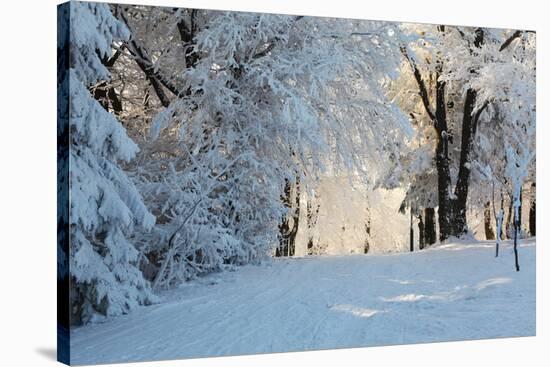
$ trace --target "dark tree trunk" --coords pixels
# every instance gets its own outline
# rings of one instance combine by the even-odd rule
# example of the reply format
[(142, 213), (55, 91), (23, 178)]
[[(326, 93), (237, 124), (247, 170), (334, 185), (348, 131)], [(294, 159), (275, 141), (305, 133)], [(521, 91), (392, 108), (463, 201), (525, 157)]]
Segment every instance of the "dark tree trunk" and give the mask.
[[(467, 226), (466, 209), (469, 186), (469, 180), (471, 172), (470, 161), (470, 154), (473, 142), (477, 129), (478, 120), (486, 105), (474, 111), (476, 105), (477, 93), (474, 89), (467, 89), (463, 110), (463, 114), (461, 144), (459, 169), (456, 186), (454, 191), (456, 199), (453, 200), (453, 205), (451, 224), (451, 231), (450, 235), (459, 237), (467, 231)], [(478, 48), (484, 43), (484, 31), (479, 27), (475, 32), (474, 46)]]
[[(443, 241), (453, 234), (453, 230), (452, 225), (454, 221), (453, 210), (453, 204), (450, 197), (451, 178), (449, 164), (448, 149), (449, 139), (450, 135), (448, 129), (445, 98), (445, 89), (446, 83), (440, 79), (443, 69), (443, 62), (440, 55), (438, 55), (435, 66), (436, 94), (435, 113), (432, 109), (430, 103), (428, 90), (414, 59), (408, 53), (406, 48), (402, 46), (401, 51), (408, 61), (410, 65), (419, 88), (419, 95), (428, 116), (433, 122), (437, 137), (436, 144), (435, 161), (438, 179), (437, 187), (438, 197), (438, 215), (440, 240)], [(445, 26), (438, 26), (438, 31), (445, 32)]]
[(419, 221), (418, 223), (419, 243), (419, 248), (420, 250), (424, 249), (425, 245), (425, 226), (423, 218), (422, 211), (420, 211), (418, 217)]
[(367, 208), (367, 217), (365, 225), (365, 229), (366, 235), (364, 246), (364, 254), (366, 254), (369, 252), (370, 248), (371, 228), (372, 224), (371, 223), (371, 215), (370, 210), (371, 209)]
[(424, 211), (424, 232), (425, 232), (424, 236), (425, 246), (433, 245), (436, 241), (436, 236), (435, 213), (435, 208), (426, 208)]
[(284, 256), (294, 256), (295, 252), (295, 240), (299, 224), (300, 202), (300, 181), (297, 176), (295, 183), (295, 201), (293, 206), (292, 199), (292, 186), (289, 180), (285, 180), (284, 192), (281, 199), (285, 207), (289, 208), (289, 215), (283, 217), (279, 226), (279, 245), (276, 250), (275, 256), (279, 257)]
[[(449, 134), (447, 130), (445, 96), (444, 92), (445, 84), (438, 81), (436, 92), (436, 129), (438, 133), (438, 144), (436, 148), (436, 163), (438, 174), (438, 194), (440, 210), (439, 220), (440, 224), (440, 237), (442, 241), (451, 236), (459, 237), (467, 231), (466, 207), (468, 195), (470, 172), (470, 154), (472, 143), (476, 133), (478, 120), (484, 108), (484, 106), (474, 113), (476, 102), (477, 92), (472, 89), (467, 89), (464, 105), (461, 142), (460, 161), (457, 182), (454, 192), (455, 198), (451, 199), (448, 194), (451, 181), (448, 157), (448, 140)], [(478, 48), (483, 44), (484, 30), (477, 28), (474, 46)], [(436, 78), (438, 79), (441, 72), (441, 64), (436, 66)]]
[(118, 116), (122, 111), (122, 103), (118, 95), (113, 87), (112, 87), (108, 89), (107, 95), (111, 104), (114, 113)]
[[(443, 69), (442, 60), (438, 59), (436, 66), (436, 94), (435, 117), (435, 129), (437, 133), (436, 158), (436, 167), (438, 175), (438, 201), (439, 209), (438, 214), (440, 233), (440, 240), (443, 241), (452, 235), (453, 219), (453, 208), (452, 201), (449, 195), (451, 183), (448, 152), (449, 136), (446, 109), (445, 92), (446, 82), (439, 80)], [(440, 32), (445, 32), (445, 27), (440, 25), (438, 28)]]
[[(99, 84), (93, 87), (91, 91), (93, 96), (102, 106), (106, 111), (109, 111), (109, 106), (117, 116), (122, 112), (122, 103), (115, 89), (111, 86), (105, 81), (104, 81)], [(112, 56), (108, 57), (104, 57), (100, 56), (102, 64), (110, 71), (120, 56), (121, 52), (120, 50), (117, 50)]]
[(296, 177), (295, 186), (295, 202), (294, 211), (292, 216), (293, 220), (293, 227), (290, 233), (289, 244), (289, 249), (288, 256), (294, 256), (295, 252), (295, 242), (297, 233), (299, 226), (300, 202), (300, 198), (301, 190), (300, 181), (299, 177)]
[(492, 226), (491, 215), (491, 205), (490, 201), (487, 201), (485, 205), (484, 212), (484, 223), (486, 240), (495, 240), (495, 234)]
[(413, 224), (413, 220), (412, 207), (410, 210), (410, 252), (413, 252), (414, 250), (414, 233)]
[(107, 86), (106, 88), (107, 83), (103, 80), (101, 83), (93, 87), (92, 92), (94, 99), (98, 101), (103, 108), (107, 111), (109, 110), (109, 106), (107, 94)]
[(463, 116), (461, 145), (459, 169), (457, 183), (455, 189), (455, 195), (452, 225), (451, 235), (458, 237), (467, 231), (466, 207), (468, 194), (470, 173), (471, 173), (470, 164), (470, 153), (477, 122), (473, 114), (473, 110), (475, 106), (477, 93), (472, 89), (468, 89), (466, 93)]
[[(276, 249), (276, 253), (275, 256), (280, 257), (285, 256), (288, 248), (288, 243), (287, 239), (290, 232), (289, 224), (289, 220), (287, 216), (283, 216), (279, 225), (279, 245)], [(281, 196), (281, 200), (286, 208), (290, 208), (291, 204), (291, 184), (286, 178), (283, 193)]]
[(515, 265), (516, 271), (520, 271), (518, 256), (517, 242), (518, 232), (518, 222), (517, 218), (515, 218), (514, 223), (514, 249)]
[(534, 183), (532, 184), (533, 190), (533, 194), (531, 200), (529, 214), (529, 231), (531, 235), (532, 236), (536, 236), (536, 200), (535, 185)]
[(497, 225), (496, 241), (495, 252), (495, 257), (498, 257), (499, 253), (499, 247), (500, 241), (504, 239), (503, 231), (504, 213), (504, 196), (502, 190), (501, 190), (500, 194), (501, 198), (500, 203), (500, 209), (498, 214), (497, 214), (495, 209), (495, 218)]
[(179, 33), (182, 46), (185, 56), (185, 64), (187, 68), (191, 68), (195, 66), (199, 59), (199, 54), (193, 51), (194, 40), (195, 34), (197, 30), (196, 20), (197, 10), (193, 9), (194, 10), (190, 10), (189, 17), (189, 22), (187, 22), (182, 18), (177, 24), (178, 31)]
[[(306, 214), (307, 226), (309, 234), (308, 241), (307, 245), (308, 255), (313, 255), (313, 247), (314, 245), (313, 241), (313, 237), (310, 233), (310, 230), (315, 227), (318, 218), (318, 214), (320, 209), (320, 204), (316, 204), (315, 209), (314, 208), (314, 204), (312, 200), (308, 200), (306, 207)], [(317, 199), (317, 196), (314, 197)]]
[(92, 94), (93, 96), (107, 112), (111, 108), (115, 115), (119, 115), (122, 111), (122, 103), (118, 95), (113, 87), (109, 86), (107, 82), (104, 81), (97, 85), (92, 88)]
[(500, 226), (500, 239), (505, 241), (506, 237), (504, 225), (504, 194), (501, 188), (500, 193), (500, 207), (502, 210), (502, 216)]
[[(447, 126), (446, 108), (445, 101), (445, 82), (439, 81), (436, 82), (436, 128), (437, 134), (436, 157), (436, 166), (438, 177), (438, 201), (439, 205), (438, 216), (440, 232), (440, 240), (444, 242), (452, 233), (453, 209), (451, 200), (449, 196), (449, 189), (451, 185), (451, 181), (448, 154), (448, 140), (449, 134)], [(439, 71), (435, 76), (439, 80)]]

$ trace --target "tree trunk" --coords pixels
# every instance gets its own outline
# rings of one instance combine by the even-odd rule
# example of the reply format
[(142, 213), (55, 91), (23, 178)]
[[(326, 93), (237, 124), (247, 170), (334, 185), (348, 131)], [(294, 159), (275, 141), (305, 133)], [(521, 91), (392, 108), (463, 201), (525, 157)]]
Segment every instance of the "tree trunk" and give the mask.
[(419, 248), (420, 250), (424, 249), (425, 245), (425, 227), (423, 219), (422, 211), (420, 211), (418, 216), (419, 222), (418, 221), (419, 244)]
[(104, 81), (97, 85), (92, 88), (91, 93), (95, 99), (99, 102), (104, 109), (109, 112), (111, 108), (115, 115), (119, 116), (122, 111), (122, 103), (118, 95), (113, 87), (108, 85), (107, 81)]
[(121, 100), (113, 87), (110, 87), (107, 92), (107, 95), (114, 113), (117, 117), (118, 116), (122, 113), (122, 104)]
[(295, 200), (293, 206), (292, 199), (292, 186), (289, 180), (285, 180), (284, 194), (280, 197), (285, 207), (289, 208), (289, 214), (283, 217), (279, 226), (279, 245), (276, 249), (275, 256), (279, 257), (284, 256), (294, 256), (295, 252), (295, 241), (299, 224), (300, 202), (300, 182), (299, 177), (296, 177), (295, 186)]
[(288, 256), (294, 256), (295, 252), (295, 242), (297, 233), (299, 226), (300, 202), (301, 189), (299, 177), (296, 177), (295, 186), (295, 208), (293, 214), (293, 227), (290, 234), (289, 243), (289, 247)]
[(470, 152), (476, 129), (477, 122), (473, 114), (473, 110), (475, 106), (477, 93), (472, 89), (468, 89), (466, 93), (463, 116), (461, 144), (459, 169), (457, 183), (455, 189), (455, 195), (453, 215), (451, 227), (451, 235), (458, 237), (465, 233), (467, 230), (466, 207), (468, 194), (470, 173), (471, 173), (470, 162)]
[(98, 101), (103, 108), (107, 111), (109, 111), (109, 106), (107, 94), (107, 86), (106, 88), (107, 83), (103, 80), (101, 83), (93, 87), (91, 91), (94, 98), (94, 99)]
[(424, 211), (424, 229), (425, 233), (424, 236), (425, 246), (433, 245), (436, 241), (436, 236), (435, 213), (435, 208), (426, 208)]
[(536, 236), (536, 200), (535, 183), (533, 183), (532, 186), (533, 190), (533, 194), (531, 200), (529, 214), (529, 231), (531, 235), (532, 236)]
[(503, 236), (502, 231), (504, 212), (501, 205), (501, 208), (498, 213), (496, 217), (497, 229), (496, 240), (495, 253), (495, 257), (498, 257), (499, 253), (500, 242)]
[(437, 141), (436, 150), (436, 166), (438, 177), (438, 201), (439, 205), (438, 216), (440, 232), (440, 240), (444, 242), (452, 233), (451, 227), (452, 223), (452, 204), (449, 195), (449, 189), (451, 185), (451, 181), (448, 154), (448, 136), (445, 97), (445, 82), (439, 81), (440, 72), (436, 72), (436, 110), (435, 114), (436, 120)]
[[(438, 207), (439, 235), (441, 242), (452, 236), (460, 236), (467, 231), (467, 223), (466, 208), (468, 195), (470, 172), (470, 153), (480, 116), (488, 104), (485, 104), (473, 113), (476, 105), (477, 92), (471, 88), (467, 90), (464, 107), (459, 170), (456, 186), (454, 190), (455, 198), (451, 198), (449, 194), (451, 190), (451, 179), (449, 166), (448, 145), (451, 136), (448, 130), (445, 99), (445, 82), (439, 80), (443, 69), (443, 61), (441, 55), (437, 55), (435, 65), (436, 95), (435, 114), (432, 110), (428, 92), (420, 71), (413, 57), (408, 54), (406, 47), (401, 47), (401, 51), (409, 63), (419, 88), (419, 95), (428, 116), (433, 122), (437, 134), (436, 155), (435, 160), (438, 178)], [(476, 28), (473, 44), (474, 48), (480, 48), (484, 42), (484, 32), (482, 28)], [(501, 45), (499, 50), (502, 51), (521, 35), (521, 31), (517, 31)], [(445, 26), (438, 26), (439, 32), (445, 33)]]
[(518, 235), (518, 220), (516, 211), (515, 210), (514, 217), (514, 249), (515, 265), (516, 271), (520, 271), (519, 263), (518, 258), (517, 239)]
[(500, 235), (499, 239), (503, 240), (506, 239), (506, 235), (503, 230), (504, 222), (504, 194), (501, 188), (500, 193), (500, 209), (502, 212), (503, 213), (499, 213), (501, 217), (500, 220)]
[(510, 204), (508, 210), (505, 228), (506, 237), (510, 240), (513, 236), (513, 209), (513, 199), (511, 198), (510, 200)]
[[(311, 233), (311, 231), (316, 225), (320, 208), (320, 204), (318, 204), (318, 200), (317, 194), (313, 197), (316, 199), (317, 203), (314, 204), (311, 199), (307, 201), (306, 210), (306, 216), (308, 232), (308, 241), (307, 245), (308, 255), (313, 255), (313, 247), (314, 245), (313, 240), (313, 236)], [(315, 210), (313, 209), (315, 204)]]
[(504, 213), (504, 196), (501, 188), (500, 195), (501, 198), (500, 203), (500, 208), (498, 214), (497, 214), (495, 209), (495, 216), (497, 228), (497, 232), (495, 257), (498, 257), (499, 253), (499, 251), (500, 241), (504, 239), (503, 231)]
[(413, 220), (412, 207), (410, 210), (410, 252), (413, 252), (414, 250), (414, 233), (413, 224)]
[[(447, 191), (450, 185), (450, 175), (448, 172), (448, 158), (447, 143), (445, 143), (446, 172), (441, 171), (446, 176), (439, 185), (438, 189), (439, 195), (439, 201), (440, 209), (443, 201), (443, 219), (440, 218), (440, 239), (443, 240), (451, 236), (459, 237), (467, 231), (467, 225), (466, 208), (468, 195), (470, 172), (471, 174), (470, 161), (470, 153), (473, 141), (476, 133), (478, 120), (485, 107), (483, 107), (474, 112), (476, 104), (477, 92), (473, 89), (467, 89), (464, 105), (462, 128), (460, 159), (458, 177), (454, 192), (456, 198), (450, 199), (447, 193), (443, 195), (442, 190)], [(479, 27), (475, 32), (474, 47), (479, 48), (483, 43), (484, 31)], [(444, 94), (437, 91), (436, 116), (439, 109), (444, 111), (445, 107), (444, 100)], [(440, 129), (441, 133), (446, 132), (446, 120), (445, 122), (445, 129)], [(440, 174), (440, 169), (438, 169), (438, 174)], [(447, 138), (447, 134), (443, 137)]]
[(484, 212), (484, 223), (486, 240), (495, 240), (495, 234), (492, 226), (491, 217), (491, 205), (490, 201), (487, 201), (485, 205)]
[(364, 246), (364, 254), (368, 253), (370, 249), (371, 229), (371, 215), (370, 210), (367, 206), (367, 217), (365, 225), (365, 230), (366, 234)]
[[(276, 249), (276, 253), (275, 256), (278, 257), (285, 256), (288, 248), (288, 237), (290, 232), (288, 216), (283, 216), (279, 225), (279, 245)], [(291, 186), (289, 180), (285, 178), (285, 184), (283, 192), (281, 196), (281, 200), (284, 206), (288, 209), (290, 209), (291, 203)]]

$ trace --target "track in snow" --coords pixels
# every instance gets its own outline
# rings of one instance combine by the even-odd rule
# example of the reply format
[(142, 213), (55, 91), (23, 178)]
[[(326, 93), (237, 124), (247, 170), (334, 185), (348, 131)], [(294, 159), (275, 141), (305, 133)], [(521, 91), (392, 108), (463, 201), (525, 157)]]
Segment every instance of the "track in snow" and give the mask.
[(76, 328), (71, 332), (71, 363), (87, 364), (309, 350), (517, 336), (535, 335), (535, 240), (527, 240), (520, 246), (520, 273), (514, 272), (513, 257), (510, 243), (504, 243), (500, 258), (494, 259), (494, 244), (483, 242), (469, 244), (459, 243), (434, 247), (420, 252), (388, 255), (361, 255), (276, 259), (268, 265), (242, 267), (238, 271), (211, 275), (164, 294), (162, 303), (139, 309), (129, 315), (110, 319), (105, 323)]

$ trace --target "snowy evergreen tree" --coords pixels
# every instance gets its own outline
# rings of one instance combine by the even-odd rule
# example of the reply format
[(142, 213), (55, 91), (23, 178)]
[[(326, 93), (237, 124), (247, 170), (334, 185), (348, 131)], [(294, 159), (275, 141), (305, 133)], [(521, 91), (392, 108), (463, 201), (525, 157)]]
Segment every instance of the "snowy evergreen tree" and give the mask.
[(70, 53), (70, 65), (62, 77), (69, 87), (70, 169), (70, 243), (71, 307), (72, 323), (89, 322), (101, 316), (121, 315), (138, 305), (151, 303), (154, 299), (147, 282), (137, 267), (139, 252), (127, 238), (135, 227), (150, 229), (156, 221), (146, 208), (139, 193), (118, 164), (132, 160), (138, 150), (137, 146), (127, 135), (124, 127), (93, 98), (88, 88), (109, 78), (109, 73), (100, 60), (110, 54), (113, 41), (128, 38), (127, 29), (113, 17), (107, 5), (95, 3), (70, 3), (70, 30), (62, 30), (71, 38), (60, 41), (69, 43)]

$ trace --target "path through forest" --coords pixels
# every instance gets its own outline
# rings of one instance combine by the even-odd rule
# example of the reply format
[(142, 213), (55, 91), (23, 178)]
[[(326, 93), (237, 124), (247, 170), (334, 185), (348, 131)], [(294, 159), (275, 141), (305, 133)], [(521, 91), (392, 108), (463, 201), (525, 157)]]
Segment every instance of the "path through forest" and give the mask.
[(77, 328), (71, 334), (72, 362), (78, 364), (104, 363), (111, 361), (132, 361), (322, 349), (531, 335), (535, 334), (535, 241), (527, 240), (520, 247), (521, 272), (515, 273), (511, 245), (505, 242), (499, 258), (494, 259), (494, 244), (486, 242), (449, 244), (410, 254), (361, 255), (275, 259), (272, 263), (260, 266), (246, 266), (236, 271), (210, 275), (164, 294), (160, 304), (139, 309), (129, 315), (111, 319), (105, 323)]

